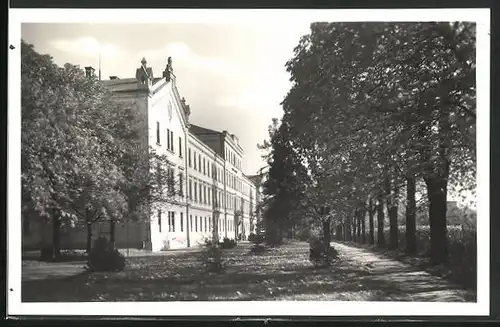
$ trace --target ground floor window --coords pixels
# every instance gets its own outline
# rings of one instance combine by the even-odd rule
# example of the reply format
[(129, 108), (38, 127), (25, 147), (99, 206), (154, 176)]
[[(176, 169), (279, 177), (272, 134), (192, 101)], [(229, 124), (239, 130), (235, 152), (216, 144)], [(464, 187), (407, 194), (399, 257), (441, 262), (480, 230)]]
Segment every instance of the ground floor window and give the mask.
[(180, 230), (182, 233), (184, 229), (183, 228), (183, 223), (184, 225), (183, 218), (183, 214), (181, 211), (180, 216)]
[(198, 230), (198, 218), (199, 217), (195, 216), (195, 232), (199, 231)]
[(190, 215), (190, 231), (193, 232), (193, 217), (194, 216)]
[(160, 234), (162, 232), (161, 217), (161, 210), (162, 209), (158, 210), (158, 224)]
[(175, 232), (175, 212), (168, 212), (169, 228), (169, 232)]

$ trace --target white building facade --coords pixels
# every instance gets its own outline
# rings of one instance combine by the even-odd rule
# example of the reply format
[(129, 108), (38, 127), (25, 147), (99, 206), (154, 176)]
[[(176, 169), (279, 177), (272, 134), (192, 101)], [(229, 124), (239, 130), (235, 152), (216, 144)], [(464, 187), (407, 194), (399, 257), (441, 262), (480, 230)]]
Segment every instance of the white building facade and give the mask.
[[(253, 181), (242, 172), (244, 153), (236, 136), (225, 131), (220, 132), (190, 124), (189, 120), (190, 108), (181, 97), (177, 89), (170, 57), (161, 78), (155, 78), (152, 71), (144, 58), (134, 78), (121, 79), (114, 77), (102, 82), (111, 90), (117, 102), (124, 105), (133, 105), (139, 115), (146, 117), (142, 141), (145, 151), (152, 149), (168, 158), (168, 167), (163, 167), (168, 173), (175, 177), (177, 194), (172, 200), (153, 205), (148, 209), (149, 220), (144, 224), (137, 224), (129, 228), (141, 230), (127, 233), (141, 239), (127, 240), (127, 244), (142, 244), (145, 248), (156, 251), (197, 246), (213, 236), (214, 227), (221, 241), (224, 237), (231, 239), (245, 239), (254, 231), (257, 200), (256, 187)], [(117, 236), (117, 244), (124, 244), (119, 239), (122, 233)]]

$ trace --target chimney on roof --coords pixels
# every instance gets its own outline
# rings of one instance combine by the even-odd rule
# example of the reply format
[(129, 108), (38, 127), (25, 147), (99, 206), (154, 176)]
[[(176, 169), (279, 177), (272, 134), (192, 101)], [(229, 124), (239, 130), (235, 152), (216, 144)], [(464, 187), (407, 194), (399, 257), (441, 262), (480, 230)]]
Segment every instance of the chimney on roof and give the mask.
[(120, 79), (116, 76), (110, 76), (109, 79), (112, 80), (117, 80)]
[(87, 66), (86, 68), (85, 66), (85, 71), (86, 77), (94, 77), (95, 75), (95, 69), (93, 67), (89, 66)]

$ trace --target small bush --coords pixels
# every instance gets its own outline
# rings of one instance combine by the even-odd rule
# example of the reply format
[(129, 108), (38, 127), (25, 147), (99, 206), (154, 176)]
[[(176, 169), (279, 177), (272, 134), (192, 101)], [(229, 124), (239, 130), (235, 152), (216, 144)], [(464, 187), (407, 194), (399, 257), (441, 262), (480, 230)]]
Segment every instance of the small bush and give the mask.
[(248, 238), (248, 242), (249, 241), (255, 244), (260, 244), (264, 242), (264, 238), (263, 235), (259, 235), (252, 233), (251, 233)]
[(231, 249), (235, 247), (236, 247), (237, 244), (235, 240), (225, 237), (223, 240), (224, 241), (220, 244), (221, 248), (226, 249)]
[(309, 260), (316, 266), (325, 266), (330, 265), (333, 261), (338, 256), (338, 252), (334, 248), (329, 245), (328, 244), (327, 248), (322, 240), (313, 240), (310, 244), (310, 251)]
[(219, 242), (215, 241), (210, 238), (205, 238), (203, 242), (204, 247), (211, 247), (215, 245), (219, 244)]
[(250, 249), (250, 254), (253, 255), (259, 255), (263, 254), (269, 250), (267, 247), (261, 244), (254, 244)]
[(96, 271), (122, 271), (125, 267), (125, 257), (104, 237), (99, 237), (95, 242), (92, 250), (89, 257), (88, 264), (91, 270)]
[(214, 244), (209, 246), (208, 246), (202, 251), (201, 256), (201, 260), (205, 268), (209, 272), (214, 272), (218, 273), (222, 272), (225, 268), (225, 263), (222, 258), (222, 252), (218, 244)]

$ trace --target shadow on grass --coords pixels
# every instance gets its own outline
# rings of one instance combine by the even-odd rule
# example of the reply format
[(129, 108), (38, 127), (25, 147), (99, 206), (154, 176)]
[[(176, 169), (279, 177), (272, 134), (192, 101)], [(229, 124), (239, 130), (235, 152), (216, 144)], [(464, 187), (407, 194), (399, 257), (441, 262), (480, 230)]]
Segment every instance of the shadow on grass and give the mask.
[(348, 261), (338, 260), (333, 266), (324, 268), (313, 268), (308, 261), (308, 245), (279, 247), (271, 253), (256, 256), (248, 255), (249, 246), (238, 246), (237, 248), (223, 251), (225, 259), (229, 261), (227, 269), (219, 274), (205, 272), (201, 267), (200, 254), (184, 253), (176, 256), (142, 257), (128, 258), (126, 271), (118, 273), (84, 273), (66, 279), (22, 282), (22, 300), (26, 302), (41, 301), (57, 302), (88, 301), (153, 301), (256, 300), (280, 300), (381, 301), (463, 301), (452, 292), (448, 292), (447, 285), (443, 285), (411, 269), (395, 269), (390, 272), (371, 272), (368, 268), (356, 266)]
[(362, 244), (350, 241), (336, 241), (335, 242), (349, 246), (370, 251), (386, 258), (386, 259), (397, 260), (403, 263), (408, 264), (418, 269), (423, 270), (435, 276), (443, 278), (459, 285), (465, 289), (476, 292), (477, 288), (476, 280), (477, 278), (476, 267), (471, 267), (469, 262), (451, 262), (441, 265), (433, 265), (430, 260), (429, 254), (425, 251), (414, 256), (407, 254), (402, 248), (394, 249), (390, 249), (369, 244)]

